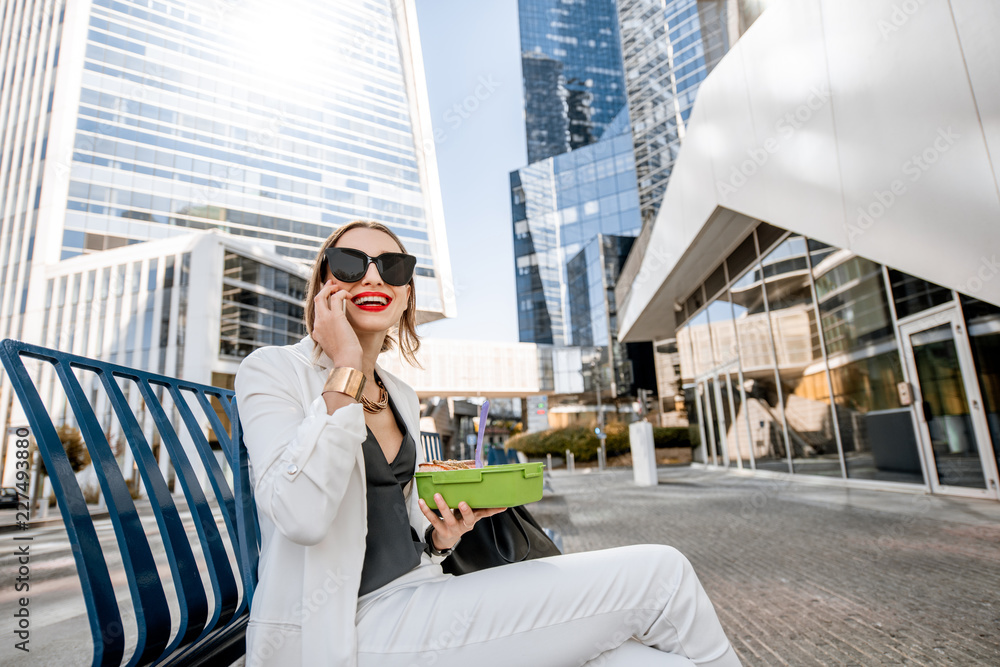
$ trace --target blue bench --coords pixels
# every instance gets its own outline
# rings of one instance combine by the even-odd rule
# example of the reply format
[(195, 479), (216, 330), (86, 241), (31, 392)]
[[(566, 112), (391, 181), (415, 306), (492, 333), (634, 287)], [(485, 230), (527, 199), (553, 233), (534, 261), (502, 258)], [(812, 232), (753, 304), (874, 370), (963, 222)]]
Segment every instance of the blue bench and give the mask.
[(429, 461), (442, 459), (442, 447), (439, 434), (428, 432), (420, 432), (420, 442), (425, 454), (425, 460)]
[[(121, 666), (129, 642), (108, 565), (84, 495), (53, 423), (24, 359), (34, 360), (52, 367), (87, 446), (106, 503), (129, 588), (136, 626), (135, 647), (127, 665), (229, 665), (244, 655), (246, 626), (257, 576), (260, 536), (249, 477), (249, 463), (242, 439), (234, 391), (203, 385), (8, 339), (0, 342), (0, 358), (23, 408), (47, 470), (68, 535), (81, 584), (94, 646), (92, 666)], [(152, 546), (114, 452), (77, 375), (91, 374), (102, 385), (130, 448), (152, 510), (169, 567), (180, 626), (172, 638), (168, 591), (157, 569)], [(191, 515), (195, 535), (188, 528), (162, 474), (152, 448), (119, 383), (124, 381), (139, 391), (172, 464)], [(188, 437), (207, 476), (212, 495), (206, 495), (182, 441)], [(230, 483), (204, 432), (206, 418), (221, 447), (233, 479)], [(426, 455), (440, 458), (440, 441), (437, 434), (420, 433)], [(169, 394), (182, 426), (176, 430), (157, 393)], [(200, 553), (209, 578), (212, 603), (204, 584), (196, 551)], [(231, 426), (227, 429), (212, 403), (214, 397)]]

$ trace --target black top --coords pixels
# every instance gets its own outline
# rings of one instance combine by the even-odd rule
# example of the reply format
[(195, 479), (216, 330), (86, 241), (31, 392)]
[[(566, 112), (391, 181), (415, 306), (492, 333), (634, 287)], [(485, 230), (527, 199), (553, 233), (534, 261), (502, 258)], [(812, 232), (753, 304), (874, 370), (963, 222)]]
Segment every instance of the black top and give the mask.
[(367, 527), (366, 548), (359, 591), (359, 596), (378, 589), (419, 565), (420, 557), (425, 545), (409, 523), (403, 489), (412, 478), (416, 461), (416, 445), (390, 397), (389, 406), (403, 435), (403, 440), (399, 451), (391, 463), (387, 461), (384, 452), (370, 429), (363, 445), (367, 482)]

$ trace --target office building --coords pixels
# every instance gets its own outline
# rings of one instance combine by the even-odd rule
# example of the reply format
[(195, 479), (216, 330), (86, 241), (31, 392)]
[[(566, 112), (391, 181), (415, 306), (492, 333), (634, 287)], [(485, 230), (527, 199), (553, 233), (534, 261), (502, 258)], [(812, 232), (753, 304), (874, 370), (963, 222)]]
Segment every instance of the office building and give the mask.
[(526, 132), (529, 164), (597, 142), (618, 115), (626, 102), (615, 2), (611, 0), (579, 0), (569, 3), (558, 0), (518, 0), (519, 20), (524, 87)]
[(599, 142), (534, 163), (511, 173), (512, 204), (519, 332), (519, 341), (558, 345), (577, 345), (569, 314), (567, 262), (579, 253), (585, 244), (600, 234), (619, 236), (636, 236), (641, 226), (639, 215), (631, 140), (628, 131), (627, 114), (623, 111), (618, 120), (609, 127)]
[[(428, 105), (413, 0), (351, 0), (333, 5), (296, 0), (281, 2), (204, 3), (191, 0), (14, 0), (0, 8), (0, 137), (0, 335), (34, 342), (46, 339), (43, 317), (50, 294), (58, 300), (61, 287), (46, 284), (59, 263), (113, 250), (136, 251), (135, 260), (114, 260), (131, 266), (147, 253), (140, 245), (189, 235), (193, 230), (214, 230), (269, 247), (272, 252), (302, 266), (311, 262), (321, 241), (342, 223), (359, 218), (385, 222), (417, 257), (416, 290), (419, 323), (453, 315), (455, 306)], [(206, 349), (175, 351), (219, 360), (244, 354), (258, 342), (282, 339), (259, 332), (247, 339), (234, 320), (231, 337), (194, 339)], [(190, 371), (185, 364), (170, 364), (171, 352), (152, 335), (149, 348), (123, 348), (115, 360), (173, 374)], [(13, 395), (0, 370), (0, 424), (11, 424)], [(103, 276), (98, 272), (79, 283), (81, 294), (100, 287)], [(146, 313), (123, 308), (119, 316), (129, 338), (130, 317), (146, 317)], [(279, 298), (273, 318), (291, 316)], [(158, 260), (157, 280), (162, 280), (167, 265)]]
[(635, 236), (618, 236), (599, 233), (582, 248), (567, 264), (569, 302), (575, 346), (597, 348), (601, 368), (609, 368), (607, 375), (584, 365), (584, 392), (609, 389), (611, 397), (636, 396), (636, 388), (652, 388), (656, 385), (651, 346), (634, 343), (623, 343), (618, 340), (617, 312), (614, 289), (622, 266), (635, 240)]
[(619, 0), (618, 9), (628, 105), (632, 128), (641, 212), (644, 221), (653, 219), (666, 188), (700, 84), (729, 48), (730, 39), (727, 20), (727, 0)]
[(992, 250), (1000, 246), (1000, 186), (996, 158), (1000, 145), (990, 122), (1000, 107), (1000, 76), (990, 55), (1000, 19), (992, 3), (929, 0), (903, 20), (890, 0), (816, 0), (771, 4), (702, 83), (681, 150), (642, 257), (616, 289), (621, 337), (627, 341), (676, 339), (688, 418), (701, 440), (700, 457), (708, 464), (824, 478), (841, 484), (917, 490), (982, 498), (999, 499), (997, 461), (1000, 451), (1000, 270)]
[(610, 400), (634, 391), (632, 365), (616, 339), (613, 298), (607, 299), (624, 255), (620, 251), (641, 229), (634, 160), (615, 3), (590, 0), (574, 3), (520, 2), (520, 15), (526, 127), (529, 165), (510, 174), (520, 341), (538, 343), (540, 389), (547, 394), (545, 411), (595, 409), (596, 387)]
[[(634, 248), (637, 257), (629, 264), (638, 266), (647, 245), (650, 231), (682, 144), (689, 118), (701, 83), (730, 48), (768, 6), (766, 0), (619, 0), (618, 7), (629, 111), (631, 120), (643, 230)], [(654, 354), (661, 421), (683, 424), (685, 419), (674, 409), (680, 394), (676, 340), (656, 341)], [(625, 280), (634, 279), (634, 274), (626, 271)]]

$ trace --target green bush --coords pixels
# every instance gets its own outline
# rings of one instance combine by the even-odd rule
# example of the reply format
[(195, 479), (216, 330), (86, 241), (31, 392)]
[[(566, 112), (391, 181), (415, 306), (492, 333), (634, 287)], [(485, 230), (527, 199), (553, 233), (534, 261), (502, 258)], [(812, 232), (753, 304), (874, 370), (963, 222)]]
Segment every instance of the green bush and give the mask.
[[(527, 456), (539, 458), (549, 454), (556, 456), (564, 456), (567, 449), (572, 452), (576, 461), (583, 462), (595, 460), (600, 443), (592, 427), (574, 426), (518, 435), (510, 438), (506, 446), (522, 452)], [(653, 431), (655, 448), (673, 447), (692, 447), (687, 428), (666, 428), (654, 427)], [(606, 426), (607, 438), (606, 443), (608, 456), (613, 457), (630, 451), (628, 424), (613, 423)]]

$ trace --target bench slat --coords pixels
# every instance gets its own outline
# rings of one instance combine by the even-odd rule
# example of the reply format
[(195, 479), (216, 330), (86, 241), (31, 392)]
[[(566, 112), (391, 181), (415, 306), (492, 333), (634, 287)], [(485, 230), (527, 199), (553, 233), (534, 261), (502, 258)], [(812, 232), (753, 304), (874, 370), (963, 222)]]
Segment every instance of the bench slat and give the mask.
[(214, 611), (201, 636), (229, 621), (235, 611), (238, 589), (221, 534), (208, 501), (198, 482), (196, 474), (179, 439), (162, 406), (156, 398), (151, 386), (152, 382), (171, 390), (172, 383), (150, 378), (140, 383), (140, 388), (175, 469), (187, 502), (192, 512), (192, 516), (200, 541), (214, 595)]
[(116, 535), (132, 598), (138, 633), (136, 649), (128, 665), (146, 664), (161, 654), (168, 642), (170, 630), (170, 614), (165, 594), (145, 531), (118, 463), (93, 409), (73, 371), (73, 367), (104, 373), (103, 369), (82, 364), (57, 360), (54, 365), (78, 424), (89, 449)]
[(0, 344), (0, 357), (23, 408), (49, 475), (60, 512), (67, 530), (82, 589), (93, 639), (93, 665), (120, 665), (124, 652), (124, 636), (122, 620), (107, 565), (102, 554), (102, 548), (87, 505), (59, 436), (42, 400), (21, 359), (21, 355), (53, 364), (57, 359), (46, 349), (7, 339)]
[(260, 536), (256, 505), (252, 492), (253, 488), (250, 477), (250, 464), (247, 451), (243, 442), (241, 424), (239, 420), (237, 403), (234, 397), (232, 404), (232, 413), (231, 422), (233, 426), (232, 440), (238, 444), (234, 451), (229, 463), (234, 475), (234, 486), (240, 547), (239, 552), (243, 577), (244, 599), (243, 605), (248, 607), (252, 602), (253, 592), (256, 588), (260, 545)]
[(181, 645), (195, 641), (204, 628), (208, 613), (208, 602), (183, 522), (145, 436), (115, 378), (119, 377), (132, 381), (138, 386), (142, 381), (137, 375), (118, 372), (112, 374), (101, 372), (100, 377), (138, 465), (139, 472), (151, 501), (152, 509), (158, 525), (170, 568), (179, 605), (179, 629), (174, 639), (163, 651), (163, 655), (168, 655)]

